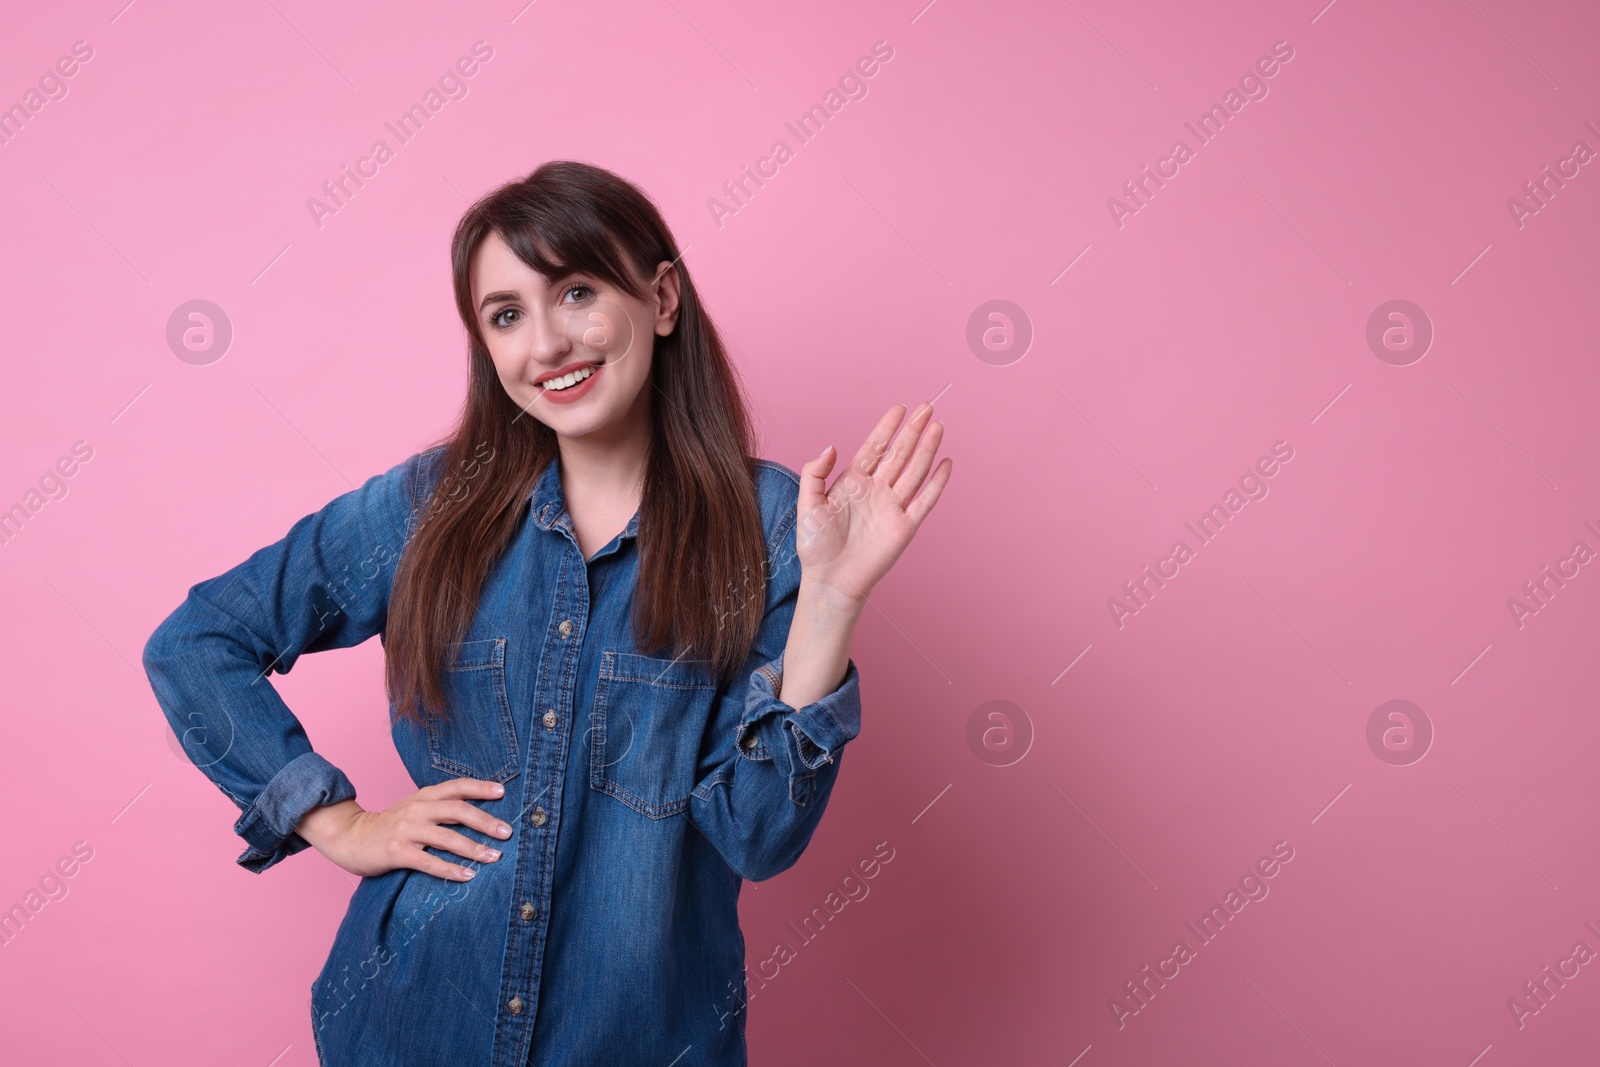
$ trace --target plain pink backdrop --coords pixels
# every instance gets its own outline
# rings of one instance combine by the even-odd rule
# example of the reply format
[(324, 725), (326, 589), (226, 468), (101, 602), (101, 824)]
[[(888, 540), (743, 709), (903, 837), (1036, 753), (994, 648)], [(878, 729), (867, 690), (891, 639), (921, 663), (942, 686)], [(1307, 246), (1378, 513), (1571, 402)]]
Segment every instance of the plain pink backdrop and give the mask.
[[(451, 424), (466, 380), (463, 334), (452, 305), (447, 238), (469, 200), (551, 158), (584, 158), (634, 179), (660, 203), (761, 410), (767, 455), (797, 468), (831, 442), (848, 456), (887, 405), (937, 396), (956, 473), (940, 507), (873, 598), (855, 642), (867, 713), (820, 831), (795, 869), (746, 891), (742, 912), (752, 968), (881, 840), (896, 858), (749, 1003), (756, 1064), (1574, 1064), (1593, 1061), (1600, 1033), (1600, 967), (1585, 966), (1520, 1028), (1506, 1002), (1600, 927), (1600, 725), (1595, 698), (1600, 568), (1586, 566), (1520, 629), (1506, 602), (1600, 523), (1596, 354), (1600, 168), (1590, 163), (1520, 228), (1506, 203), (1600, 124), (1600, 18), (1591, 4), (1486, 0), (978, 4), (956, 0), (760, 6), (700, 0), (377, 5), (110, 2), (13, 11), (0, 38), (0, 105), (17, 101), (79, 40), (94, 54), (0, 151), (7, 385), (0, 397), (0, 507), (19, 501), (78, 440), (94, 455), (0, 552), (7, 761), (0, 908), (17, 903), (80, 840), (94, 855), (0, 952), (0, 1029), (6, 1063), (314, 1065), (307, 999), (355, 880), (310, 851), (258, 877), (236, 867), (235, 807), (175, 751), (137, 659), (145, 639), (193, 583), (234, 565), (334, 497), (417, 450)], [(387, 737), (380, 646), (301, 660), (277, 686), (370, 807), (411, 790)], [(1106, 605), (1279, 440), (1295, 457), (1121, 629)], [(1295, 859), (1121, 1027), (1109, 1003), (1174, 945), (1279, 840)], [(1436, 333), (1421, 361), (1394, 367), (1367, 347), (1367, 318), (1393, 298), (1421, 305)], [(1390, 766), (1367, 745), (1368, 718), (1392, 698), (1419, 704), (1436, 734), (1421, 762)], [(220, 305), (235, 331), (225, 357), (194, 366), (167, 347), (168, 317), (195, 298)], [(1021, 306), (1035, 333), (1026, 356), (998, 366), (968, 348), (968, 319), (994, 298)], [(969, 718), (991, 699), (1019, 705), (1034, 735), (1020, 762), (995, 767), (968, 744)], [(384, 130), (480, 39), (494, 55), (407, 145)], [(1280, 40), (1295, 54), (1208, 145), (1184, 130)], [(807, 145), (784, 130), (880, 40), (894, 55)], [(1181, 137), (1196, 155), (1120, 228), (1106, 203)], [(382, 137), (396, 154), (320, 228), (306, 202)], [(784, 137), (795, 155), (732, 216), (706, 203)]]

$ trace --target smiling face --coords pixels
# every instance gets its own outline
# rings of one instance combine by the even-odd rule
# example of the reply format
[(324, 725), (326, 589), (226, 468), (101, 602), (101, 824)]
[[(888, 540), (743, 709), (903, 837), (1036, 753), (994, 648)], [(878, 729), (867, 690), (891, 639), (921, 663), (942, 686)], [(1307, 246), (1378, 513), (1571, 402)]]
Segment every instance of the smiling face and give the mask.
[(504, 388), (518, 406), (563, 437), (617, 438), (640, 429), (650, 412), (649, 380), (655, 336), (669, 336), (676, 325), (679, 291), (677, 273), (666, 260), (656, 266), (654, 280), (635, 278), (649, 299), (641, 300), (600, 276), (579, 271), (549, 280), (522, 261), (497, 232), (489, 232), (474, 253), (471, 261), (472, 299), (479, 330)]

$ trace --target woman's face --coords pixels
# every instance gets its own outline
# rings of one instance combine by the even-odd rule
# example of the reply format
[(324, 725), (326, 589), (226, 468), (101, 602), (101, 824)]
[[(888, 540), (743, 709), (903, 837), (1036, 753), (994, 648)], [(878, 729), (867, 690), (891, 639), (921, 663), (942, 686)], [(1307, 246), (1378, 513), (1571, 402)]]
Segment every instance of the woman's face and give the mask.
[(648, 415), (650, 400), (648, 384), (655, 336), (667, 336), (675, 328), (679, 290), (677, 271), (666, 260), (657, 265), (654, 284), (644, 287), (653, 302), (641, 301), (600, 277), (579, 273), (548, 280), (521, 260), (497, 233), (491, 232), (480, 244), (471, 261), (472, 300), (481, 333), (502, 384), (515, 403), (563, 437), (618, 436), (637, 429)]

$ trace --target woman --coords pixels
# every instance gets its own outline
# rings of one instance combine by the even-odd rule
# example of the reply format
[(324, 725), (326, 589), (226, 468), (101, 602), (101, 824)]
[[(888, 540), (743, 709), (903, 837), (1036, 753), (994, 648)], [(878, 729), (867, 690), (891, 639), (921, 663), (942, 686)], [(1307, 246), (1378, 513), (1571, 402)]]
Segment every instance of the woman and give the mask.
[[(657, 208), (635, 187), (605, 170), (555, 161), (483, 198), (459, 222), (452, 248), (456, 301), (471, 342), (469, 394), (454, 434), (297, 522), (285, 537), (221, 576), (199, 583), (149, 640), (143, 658), (160, 705), (197, 765), (241, 808), (242, 866), (258, 872), (311, 845), (361, 879), (311, 997), (320, 1062), (338, 1065), (744, 1064), (744, 955), (736, 908), (741, 879), (766, 879), (793, 865), (817, 826), (860, 715), (859, 678), (848, 647), (868, 594), (900, 555), (948, 482), (951, 459), (932, 465), (943, 429), (926, 403), (910, 416), (892, 406), (831, 488), (832, 446), (796, 473), (753, 455), (752, 432), (736, 375)], [(348, 777), (318, 754), (264, 674), (288, 671), (301, 653), (355, 645), (377, 633), (385, 645), (393, 740), (419, 791), (384, 809), (363, 810)]]

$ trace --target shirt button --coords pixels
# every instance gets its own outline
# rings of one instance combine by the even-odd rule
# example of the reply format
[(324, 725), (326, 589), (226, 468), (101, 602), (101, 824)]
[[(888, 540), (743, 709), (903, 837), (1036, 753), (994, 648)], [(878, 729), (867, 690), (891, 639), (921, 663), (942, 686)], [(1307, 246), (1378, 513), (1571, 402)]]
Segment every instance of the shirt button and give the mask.
[(744, 737), (743, 745), (746, 750), (752, 750), (759, 744), (759, 737), (753, 732)]
[(530, 902), (525, 902), (521, 905), (520, 912), (520, 917), (524, 923), (531, 922), (535, 916), (536, 912), (535, 906)]
[(569, 637), (573, 629), (573, 625), (571, 619), (565, 619), (558, 625), (558, 631), (563, 638)]
[(530, 820), (535, 827), (542, 827), (547, 822), (547, 815), (542, 807), (536, 807), (530, 819)]
[(547, 729), (554, 729), (558, 722), (558, 716), (554, 709), (548, 709), (543, 717), (543, 722)]
[(523, 1002), (519, 996), (513, 996), (509, 1001), (507, 1006), (513, 1015), (519, 1015), (523, 1009)]

